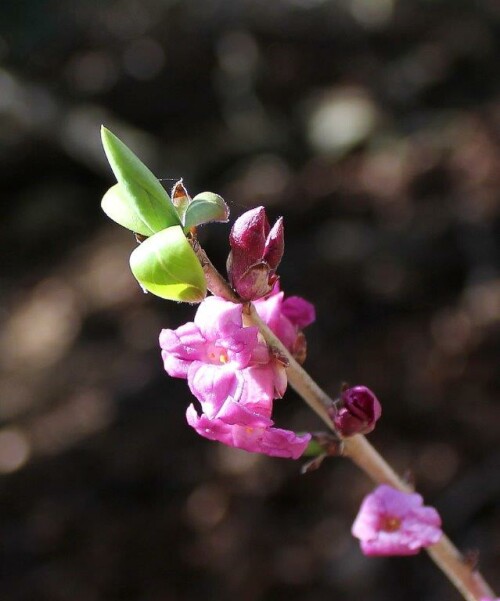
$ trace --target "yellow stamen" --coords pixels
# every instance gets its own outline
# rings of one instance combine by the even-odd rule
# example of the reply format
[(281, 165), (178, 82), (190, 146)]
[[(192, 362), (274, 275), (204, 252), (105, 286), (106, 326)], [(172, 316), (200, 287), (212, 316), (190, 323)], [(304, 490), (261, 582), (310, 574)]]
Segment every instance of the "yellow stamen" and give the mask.
[(401, 525), (401, 519), (395, 516), (387, 516), (382, 520), (381, 527), (382, 530), (388, 532), (394, 532), (400, 529)]

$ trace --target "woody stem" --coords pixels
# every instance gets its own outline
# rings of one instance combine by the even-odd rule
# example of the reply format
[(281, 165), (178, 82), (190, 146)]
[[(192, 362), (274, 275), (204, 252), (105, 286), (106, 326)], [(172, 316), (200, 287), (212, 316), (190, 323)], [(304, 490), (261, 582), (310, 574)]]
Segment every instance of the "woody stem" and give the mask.
[[(294, 389), (333, 432), (339, 436), (328, 414), (328, 408), (332, 406), (333, 401), (295, 360), (281, 342), (259, 316), (254, 306), (249, 303), (249, 319), (256, 326), (269, 346), (278, 350), (279, 354), (285, 357), (288, 363), (287, 370), (288, 380)], [(439, 542), (429, 547), (427, 551), (432, 559), (459, 591), (467, 601), (479, 601), (484, 597), (495, 597), (494, 593), (479, 572), (466, 562), (461, 554), (449, 539), (443, 535)], [(344, 438), (344, 453), (375, 482), (380, 484), (385, 483), (404, 492), (412, 492), (411, 486), (403, 480), (367, 440), (363, 435)]]
[(215, 295), (231, 302), (238, 303), (242, 301), (229, 285), (227, 281), (223, 277), (217, 270), (211, 262), (206, 253), (199, 243), (196, 237), (189, 238), (189, 241), (203, 269), (208, 289)]
[[(269, 346), (277, 351), (287, 362), (287, 374), (290, 384), (309, 406), (338, 437), (342, 438), (336, 430), (327, 410), (333, 403), (333, 399), (326, 394), (292, 356), (277, 337), (261, 319), (252, 303), (247, 303), (244, 311), (247, 322), (256, 326)], [(468, 563), (449, 539), (444, 534), (438, 542), (426, 549), (430, 557), (458, 590), (466, 601), (480, 601), (484, 597), (495, 597), (494, 593), (481, 574)], [(412, 492), (412, 487), (398, 475), (395, 471), (375, 449), (362, 434), (344, 438), (344, 454), (348, 457), (375, 482), (380, 484), (385, 483), (404, 492)], [(208, 288), (213, 294), (235, 303), (241, 303), (242, 301), (212, 264), (195, 237), (190, 241), (204, 271)]]

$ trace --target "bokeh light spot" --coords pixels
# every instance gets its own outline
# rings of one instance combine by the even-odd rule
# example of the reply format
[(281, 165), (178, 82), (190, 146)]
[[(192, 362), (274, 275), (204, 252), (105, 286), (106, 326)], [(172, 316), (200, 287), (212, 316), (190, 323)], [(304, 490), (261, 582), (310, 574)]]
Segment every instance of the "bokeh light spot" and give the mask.
[(0, 430), (0, 473), (9, 474), (19, 469), (25, 465), (29, 458), (31, 449), (28, 439), (22, 431), (14, 428)]

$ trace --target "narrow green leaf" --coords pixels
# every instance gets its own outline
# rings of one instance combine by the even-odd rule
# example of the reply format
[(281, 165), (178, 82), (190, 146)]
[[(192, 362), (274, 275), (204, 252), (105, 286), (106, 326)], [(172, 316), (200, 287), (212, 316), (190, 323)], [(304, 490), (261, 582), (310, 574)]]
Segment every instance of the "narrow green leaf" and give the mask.
[(185, 236), (180, 226), (173, 226), (152, 235), (134, 250), (130, 258), (130, 264), (132, 272), (143, 288), (159, 297), (171, 300), (190, 302), (200, 302), (206, 297), (206, 283), (203, 270), (193, 250)]
[(157, 232), (170, 226), (180, 224), (180, 220), (174, 207), (167, 193), (155, 176), (125, 144), (109, 130), (103, 126), (101, 132), (103, 146), (110, 165), (119, 183), (122, 187), (123, 197), (128, 196), (130, 208), (152, 231)]
[(184, 220), (184, 227), (188, 228), (210, 222), (227, 222), (229, 218), (229, 209), (222, 197), (214, 193), (208, 192), (203, 192), (195, 196), (185, 211)]

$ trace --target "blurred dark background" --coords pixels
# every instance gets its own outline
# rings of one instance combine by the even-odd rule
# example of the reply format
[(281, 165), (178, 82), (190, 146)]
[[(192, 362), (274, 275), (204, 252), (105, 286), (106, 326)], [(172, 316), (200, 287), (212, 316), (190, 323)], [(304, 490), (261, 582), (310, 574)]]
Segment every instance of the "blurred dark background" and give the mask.
[[(263, 203), (272, 219), (285, 215), (287, 246), (280, 272), (284, 289), (315, 302), (319, 321), (308, 330), (308, 371), (334, 396), (342, 381), (371, 386), (381, 399), (385, 414), (371, 438), (402, 474), (409, 469), (427, 500), (441, 511), (447, 532), (464, 551), (479, 551), (480, 567), (499, 593), (500, 528), (499, 279), (500, 137), (500, 5), (494, 0), (108, 0), (3, 0), (0, 6), (0, 188), (1, 192), (0, 471), (0, 599), (8, 601), (283, 601), (456, 600), (460, 598), (425, 555), (409, 559), (364, 559), (349, 531), (362, 497), (373, 485), (345, 459), (328, 460), (318, 472), (301, 477), (299, 463), (247, 454), (201, 439), (185, 423), (184, 412), (191, 399), (185, 381), (170, 379), (162, 370), (157, 341), (159, 330), (192, 319), (194, 307), (165, 302), (142, 293), (127, 268), (134, 237), (104, 218), (99, 199), (113, 181), (100, 147), (99, 124), (104, 123), (130, 144), (169, 187), (181, 175), (192, 194), (208, 189), (223, 194), (234, 216)], [(275, 410), (279, 426), (315, 430), (321, 426), (291, 390)], [(221, 270), (225, 266), (229, 225), (212, 225), (200, 231), (202, 243)]]

